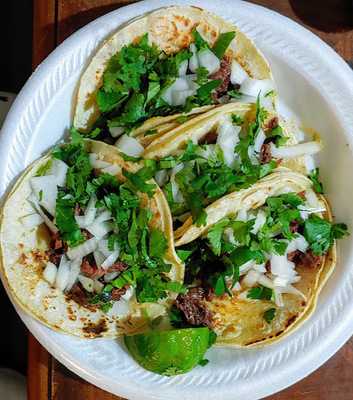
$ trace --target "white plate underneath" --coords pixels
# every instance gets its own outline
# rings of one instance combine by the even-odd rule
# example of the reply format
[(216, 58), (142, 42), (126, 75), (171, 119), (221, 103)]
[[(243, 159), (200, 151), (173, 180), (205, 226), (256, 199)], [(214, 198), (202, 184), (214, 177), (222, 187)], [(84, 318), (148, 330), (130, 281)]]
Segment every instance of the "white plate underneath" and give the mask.
[[(353, 73), (337, 54), (311, 33), (290, 20), (266, 9), (234, 0), (175, 1), (163, 0), (152, 0), (137, 3), (117, 10), (94, 21), (73, 35), (60, 46), (40, 65), (17, 98), (4, 125), (0, 143), (0, 192), (4, 193), (10, 182), (34, 159), (63, 136), (70, 123), (75, 85), (88, 60), (101, 40), (122, 23), (140, 14), (165, 5), (176, 4), (194, 4), (207, 9), (234, 23), (254, 40), (270, 61), (285, 108), (295, 113), (306, 125), (317, 129), (322, 135), (326, 146), (320, 160), (324, 184), (338, 218), (353, 227), (353, 209), (351, 205), (353, 160), (352, 156), (353, 120)], [(20, 312), (21, 317), (29, 329), (47, 350), (69, 368), (88, 381), (110, 392), (132, 399), (230, 399), (255, 400), (287, 387), (307, 375), (329, 358), (353, 334), (353, 302), (352, 237), (340, 242), (340, 257), (338, 267), (322, 294), (315, 315), (290, 337), (279, 343), (262, 349), (242, 350), (213, 348), (206, 354), (211, 363), (204, 367), (198, 367), (186, 375), (169, 378), (150, 373), (140, 368), (116, 340), (81, 340), (54, 332)]]

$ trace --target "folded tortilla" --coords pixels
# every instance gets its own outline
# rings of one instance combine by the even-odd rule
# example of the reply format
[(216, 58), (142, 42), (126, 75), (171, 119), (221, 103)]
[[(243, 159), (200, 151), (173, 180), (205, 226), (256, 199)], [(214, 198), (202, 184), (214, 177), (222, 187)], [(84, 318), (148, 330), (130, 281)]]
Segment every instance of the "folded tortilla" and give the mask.
[[(43, 270), (48, 258), (45, 252), (49, 249), (50, 234), (46, 226), (42, 224), (35, 228), (31, 229), (26, 228), (22, 222), (22, 218), (34, 212), (33, 208), (27, 197), (31, 194), (30, 179), (35, 176), (39, 168), (47, 163), (50, 158), (50, 154), (40, 159), (27, 168), (7, 197), (1, 212), (0, 242), (1, 268), (4, 283), (9, 294), (17, 305), (29, 314), (46, 325), (56, 330), (82, 337), (92, 338), (97, 337), (115, 337), (121, 334), (142, 331), (146, 329), (148, 322), (146, 315), (163, 313), (170, 299), (165, 300), (162, 304), (145, 303), (140, 304), (133, 298), (129, 302), (130, 312), (126, 317), (120, 318), (109, 313), (105, 313), (98, 308), (91, 310), (78, 304), (64, 293), (49, 284), (43, 277)], [(165, 262), (172, 265), (169, 275), (170, 280), (182, 282), (183, 278), (184, 267), (175, 253), (172, 228), (172, 221), (168, 205), (162, 191), (157, 188), (153, 197), (149, 198), (146, 194), (139, 193), (141, 200), (140, 206), (151, 210), (153, 216), (150, 223), (152, 228), (157, 228), (163, 232), (167, 240), (168, 246), (165, 255)], [(121, 172), (122, 168), (131, 172), (136, 171), (136, 166), (122, 159), (116, 148), (100, 142), (86, 141), (87, 150), (97, 155), (98, 159), (120, 167), (117, 177), (119, 181), (125, 179)]]
[(80, 79), (74, 116), (74, 127), (84, 132), (90, 129), (100, 114), (95, 98), (97, 92), (102, 85), (102, 77), (110, 58), (124, 46), (132, 43), (148, 32), (149, 41), (167, 54), (173, 54), (189, 46), (193, 40), (192, 31), (195, 27), (212, 46), (219, 35), (226, 32), (235, 31), (236, 35), (226, 53), (231, 59), (235, 59), (244, 69), (252, 79), (272, 79), (271, 71), (268, 63), (261, 52), (257, 49), (252, 41), (248, 38), (236, 27), (219, 17), (197, 7), (189, 6), (171, 6), (151, 12), (126, 24), (103, 43), (94, 56)]
[[(311, 316), (315, 309), (319, 293), (332, 272), (336, 263), (336, 244), (334, 244), (326, 255), (322, 256), (321, 265), (315, 268), (311, 267), (295, 267), (301, 279), (293, 286), (303, 294), (305, 298), (296, 294), (283, 294), (283, 307), (277, 307), (275, 319), (269, 324), (264, 319), (264, 313), (273, 306), (273, 302), (266, 300), (255, 300), (247, 299), (245, 295), (246, 288), (231, 297), (227, 295), (215, 297), (205, 303), (212, 314), (213, 327), (218, 336), (217, 345), (239, 347), (254, 347), (276, 342), (295, 330)], [(224, 217), (235, 217), (240, 210), (255, 210), (263, 205), (268, 197), (275, 196), (290, 192), (301, 193), (312, 188), (311, 181), (302, 175), (283, 168), (261, 180), (250, 188), (229, 194), (218, 200), (206, 208), (207, 216), (207, 225), (199, 227), (193, 225), (190, 217), (175, 233), (176, 247), (189, 243), (206, 234), (209, 229)], [(323, 204), (326, 210), (322, 213), (322, 217), (332, 222), (332, 215), (326, 199), (321, 195), (317, 195), (318, 200)]]

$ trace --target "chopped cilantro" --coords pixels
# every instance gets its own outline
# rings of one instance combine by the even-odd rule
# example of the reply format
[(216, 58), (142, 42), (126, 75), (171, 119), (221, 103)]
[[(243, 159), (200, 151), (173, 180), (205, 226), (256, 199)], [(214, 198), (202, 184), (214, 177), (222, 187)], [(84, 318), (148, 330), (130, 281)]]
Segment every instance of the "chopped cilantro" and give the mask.
[(186, 115), (181, 115), (177, 117), (176, 120), (178, 123), (182, 124), (189, 120), (190, 116)]
[(276, 309), (275, 308), (271, 308), (265, 311), (263, 316), (265, 320), (268, 324), (271, 323), (274, 318), (276, 313)]
[(160, 230), (156, 229), (152, 229), (150, 232), (150, 241), (149, 245), (150, 245), (149, 253), (151, 257), (163, 258), (165, 252), (167, 248), (167, 241), (164, 235)]
[(222, 245), (221, 240), (223, 233), (225, 227), (229, 224), (229, 220), (227, 219), (223, 219), (214, 225), (210, 228), (207, 234), (207, 237), (209, 241), (214, 254), (219, 255), (220, 255), (221, 251), (221, 247)]
[(260, 285), (260, 286), (249, 289), (247, 296), (248, 299), (263, 300), (271, 300), (272, 294), (272, 289), (265, 287)]
[(240, 99), (242, 95), (242, 93), (235, 89), (233, 89), (227, 92), (227, 93), (230, 97), (238, 99)]
[(228, 32), (224, 33), (221, 33), (218, 37), (212, 49), (212, 50), (216, 56), (220, 59), (222, 59), (227, 49), (234, 38), (235, 38), (236, 32)]
[(37, 177), (39, 176), (43, 176), (47, 174), (50, 170), (52, 166), (52, 159), (49, 159), (49, 160), (38, 168), (35, 176)]
[(187, 260), (192, 253), (192, 251), (190, 250), (178, 250), (176, 251), (178, 256), (183, 262)]
[(316, 193), (322, 194), (323, 192), (323, 186), (319, 178), (319, 168), (315, 168), (309, 175), (309, 179), (311, 180), (313, 184), (313, 188)]
[(39, 201), (42, 201), (43, 197), (43, 190), (40, 190), (39, 193)]
[(148, 167), (143, 167), (135, 173), (129, 172), (123, 169), (123, 175), (125, 176), (135, 189), (141, 192), (147, 193), (149, 197), (153, 196), (156, 185), (152, 183), (147, 183), (154, 175), (155, 171)]
[(194, 38), (195, 45), (198, 51), (207, 48), (209, 48), (207, 41), (205, 41), (195, 27), (192, 31), (192, 34)]

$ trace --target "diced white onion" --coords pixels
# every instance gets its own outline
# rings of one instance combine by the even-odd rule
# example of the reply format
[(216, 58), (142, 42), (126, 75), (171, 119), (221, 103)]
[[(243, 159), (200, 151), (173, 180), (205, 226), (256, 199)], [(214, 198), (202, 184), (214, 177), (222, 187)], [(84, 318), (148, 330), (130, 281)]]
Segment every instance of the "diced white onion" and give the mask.
[(52, 159), (51, 174), (55, 175), (56, 183), (59, 186), (64, 187), (66, 182), (66, 176), (68, 168), (69, 168), (67, 164), (61, 160), (57, 159)]
[(55, 214), (56, 200), (58, 191), (56, 183), (56, 179), (54, 175), (46, 175), (44, 176), (34, 177), (30, 179), (30, 183), (33, 191), (38, 199), (39, 204), (42, 205), (53, 217)]
[(239, 267), (239, 271), (240, 275), (243, 275), (252, 269), (255, 264), (255, 261), (253, 260), (249, 260), (249, 261), (243, 264)]
[(217, 128), (217, 139), (216, 143), (219, 145), (223, 152), (224, 160), (227, 165), (231, 167), (236, 159), (236, 155), (234, 151), (235, 146), (239, 143), (239, 134), (241, 130), (241, 127), (233, 125), (229, 117), (221, 120)]
[(248, 287), (253, 287), (257, 283), (260, 276), (260, 273), (251, 269), (252, 270), (248, 271), (242, 281), (242, 284)]
[(50, 285), (54, 285), (54, 283), (56, 279), (57, 272), (57, 268), (56, 265), (49, 261), (48, 261), (44, 270), (43, 271), (43, 277)]
[(101, 170), (104, 174), (105, 173), (116, 176), (121, 171), (121, 167), (120, 166), (111, 164), (112, 165), (110, 165), (106, 167)]
[(83, 287), (86, 291), (92, 293), (94, 290), (94, 280), (85, 276), (81, 275), (79, 275), (78, 278), (79, 281)]
[(242, 288), (239, 282), (236, 282), (233, 287), (233, 290), (238, 291), (240, 291)]
[(294, 251), (298, 250), (304, 253), (305, 253), (308, 248), (309, 245), (303, 235), (297, 234), (297, 236), (289, 242), (286, 251), (287, 254)]
[(248, 145), (248, 155), (250, 159), (253, 164), (259, 164), (258, 155), (256, 152), (255, 154), (254, 145), (250, 145), (249, 147)]
[(77, 246), (69, 249), (67, 253), (68, 258), (72, 260), (78, 258), (82, 258), (95, 251), (97, 247), (98, 242), (96, 238), (92, 237), (94, 238), (92, 238)]
[(273, 289), (274, 286), (272, 280), (268, 278), (268, 277), (263, 274), (260, 274), (258, 278), (258, 282), (259, 284), (268, 288)]
[(301, 143), (295, 145), (287, 146), (283, 146), (277, 147), (272, 143), (270, 144), (271, 148), (271, 153), (273, 158), (282, 159), (294, 158), (306, 155), (312, 155), (320, 151), (322, 147), (320, 143), (316, 141)]
[(265, 265), (266, 264), (256, 264), (251, 268), (256, 271), (260, 273), (266, 273), (267, 271)]
[(177, 106), (184, 105), (186, 101), (187, 98), (195, 94), (195, 91), (193, 90), (188, 89), (188, 90), (177, 91), (173, 91), (172, 94), (172, 98), (171, 96), (172, 101), (171, 105), (173, 106)]
[(246, 222), (248, 220), (247, 211), (246, 209), (243, 209), (239, 210), (239, 211), (236, 217), (237, 222), (238, 221), (241, 221)]
[(104, 239), (105, 240), (100, 240), (98, 244), (98, 248), (101, 253), (106, 257), (108, 257), (114, 252), (110, 250), (109, 251), (108, 244), (108, 240)]
[(229, 227), (224, 230), (223, 234), (226, 240), (230, 243), (235, 245), (237, 243), (235, 239), (233, 229)]
[(89, 156), (89, 160), (92, 167), (92, 168), (97, 169), (101, 169), (107, 167), (112, 164), (105, 161), (101, 160), (98, 159), (98, 155), (94, 153), (90, 153)]
[(93, 254), (95, 262), (97, 266), (101, 266), (101, 265), (104, 261), (106, 258), (102, 252), (98, 250), (95, 250)]
[(304, 163), (308, 174), (315, 170), (316, 166), (314, 158), (310, 155), (305, 155), (304, 158)]
[(69, 263), (66, 256), (64, 254), (61, 258), (55, 281), (55, 285), (59, 290), (64, 291), (68, 283), (69, 276), (70, 272), (70, 268)]
[(287, 286), (288, 282), (288, 278), (276, 276), (277, 277), (275, 277), (273, 282), (275, 287)]
[(275, 275), (286, 278), (290, 281), (296, 276), (295, 265), (295, 264), (287, 259), (287, 255), (281, 255), (273, 254), (272, 253), (270, 262), (271, 264), (271, 271), (273, 275)]
[(113, 305), (107, 314), (110, 316), (118, 317), (122, 317), (121, 318), (126, 316), (129, 314), (130, 310), (129, 302), (126, 301), (122, 299), (118, 300), (120, 301), (115, 301), (113, 304)]
[(43, 219), (48, 228), (54, 233), (56, 233), (59, 231), (58, 230), (55, 225), (48, 217), (43, 211), (38, 203), (38, 201), (34, 195), (33, 192), (27, 199), (32, 205), (34, 208)]
[(98, 240), (104, 237), (105, 235), (113, 230), (112, 224), (111, 223), (106, 221), (104, 222), (99, 222), (95, 221), (90, 225), (85, 228)]
[(93, 283), (93, 286), (94, 292), (99, 293), (103, 290), (104, 286), (104, 284), (98, 280), (96, 278)]
[(196, 71), (198, 67), (199, 69), (199, 61), (197, 55), (197, 51), (196, 47), (194, 43), (190, 44), (190, 50), (192, 54), (191, 58), (189, 60), (189, 68), (194, 74)]
[(237, 61), (233, 60), (232, 62), (231, 69), (231, 73), (230, 78), (231, 82), (233, 85), (237, 84), (241, 85), (248, 77), (248, 75), (247, 73), (241, 66)]
[(158, 171), (157, 171), (154, 178), (158, 185), (161, 187), (167, 182), (169, 177), (168, 174), (167, 170), (160, 170)]
[(109, 272), (104, 275), (104, 280), (105, 282), (109, 282), (115, 279), (119, 274), (119, 272), (115, 271), (113, 272)]
[(129, 156), (135, 157), (139, 157), (143, 152), (144, 148), (136, 139), (125, 134), (119, 138), (115, 144), (115, 145), (120, 151)]
[(81, 229), (86, 227), (86, 222), (85, 222), (86, 220), (84, 215), (75, 215), (75, 218), (76, 222)]
[(121, 299), (125, 299), (123, 300), (128, 301), (134, 296), (135, 290), (131, 285), (126, 291), (124, 295), (121, 296)]
[(199, 63), (200, 66), (205, 68), (208, 70), (209, 74), (212, 74), (220, 69), (220, 61), (218, 57), (210, 50), (206, 48), (199, 51), (197, 55)]
[(25, 216), (21, 218), (21, 222), (23, 226), (29, 229), (30, 229), (34, 228), (43, 223), (44, 223), (44, 219), (37, 213), (33, 213)]
[(86, 226), (90, 225), (93, 222), (96, 215), (96, 205), (97, 199), (95, 195), (94, 194), (91, 196), (84, 213), (85, 217), (85, 222)]
[(174, 202), (178, 203), (182, 203), (184, 200), (182, 193), (179, 188), (179, 186), (175, 180), (174, 176), (172, 176), (170, 180), (172, 192), (172, 194)]
[(255, 139), (254, 144), (254, 151), (259, 154), (264, 143), (266, 138), (266, 136), (263, 130), (261, 129), (260, 129)]
[(107, 269), (113, 265), (119, 256), (120, 252), (120, 249), (118, 249), (114, 251), (106, 259), (101, 265), (104, 269)]
[(184, 76), (186, 75), (188, 67), (188, 60), (185, 60), (181, 62), (179, 66), (178, 73), (179, 77)]
[(282, 307), (284, 306), (283, 297), (282, 299), (282, 294), (278, 291), (276, 287), (274, 287), (274, 291), (273, 291), (275, 302), (275, 303), (278, 307)]
[(113, 138), (116, 138), (120, 136), (124, 133), (125, 128), (123, 127), (110, 127), (109, 129), (110, 133)]
[(73, 286), (76, 282), (81, 269), (82, 260), (83, 259), (79, 258), (74, 260), (70, 263), (70, 271), (67, 285), (66, 286), (66, 291), (70, 291)]
[(304, 299), (305, 300), (307, 300), (305, 295), (303, 293), (293, 286), (289, 284), (290, 285), (288, 285), (284, 287), (277, 287), (278, 292), (283, 293), (287, 293), (291, 294), (298, 295)]
[(248, 77), (247, 79), (246, 79), (242, 82), (240, 90), (243, 94), (255, 97), (257, 97), (260, 93), (264, 95), (270, 91), (274, 89), (274, 84), (272, 80), (268, 79), (259, 80)]
[(256, 235), (266, 222), (266, 215), (264, 211), (263, 210), (259, 210), (256, 216), (256, 218), (253, 226), (251, 230), (251, 234), (252, 232), (255, 236)]

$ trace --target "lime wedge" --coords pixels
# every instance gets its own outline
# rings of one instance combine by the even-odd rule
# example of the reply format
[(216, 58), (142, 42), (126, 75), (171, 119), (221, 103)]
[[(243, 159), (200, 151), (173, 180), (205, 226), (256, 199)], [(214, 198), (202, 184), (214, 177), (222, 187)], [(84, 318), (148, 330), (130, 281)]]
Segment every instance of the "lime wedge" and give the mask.
[(192, 328), (164, 331), (153, 331), (124, 337), (125, 344), (134, 359), (144, 368), (158, 374), (170, 376), (185, 373), (189, 371), (193, 368), (202, 360), (205, 353), (209, 346), (210, 338), (210, 330), (204, 326), (199, 328)]

